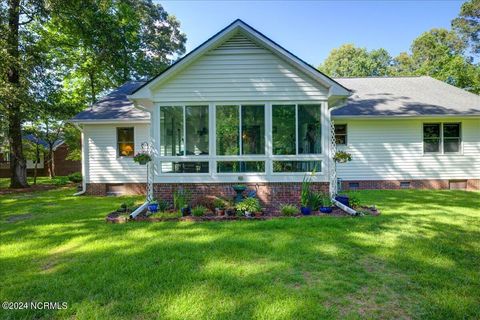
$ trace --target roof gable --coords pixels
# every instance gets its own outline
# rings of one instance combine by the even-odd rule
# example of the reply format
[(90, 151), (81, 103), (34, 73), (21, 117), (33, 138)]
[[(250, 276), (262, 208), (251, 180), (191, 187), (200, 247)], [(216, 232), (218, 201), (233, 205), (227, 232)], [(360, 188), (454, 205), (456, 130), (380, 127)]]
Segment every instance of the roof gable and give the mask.
[(307, 63), (280, 46), (241, 20), (237, 20), (210, 38), (205, 42), (157, 76), (132, 93), (129, 97), (131, 99), (147, 99), (151, 98), (151, 91), (157, 88), (177, 74), (188, 67), (195, 61), (207, 53), (240, 34), (242, 34), (260, 46), (268, 50), (280, 58), (287, 62), (312, 79), (328, 89), (328, 96), (347, 96), (351, 93), (348, 89), (322, 73)]

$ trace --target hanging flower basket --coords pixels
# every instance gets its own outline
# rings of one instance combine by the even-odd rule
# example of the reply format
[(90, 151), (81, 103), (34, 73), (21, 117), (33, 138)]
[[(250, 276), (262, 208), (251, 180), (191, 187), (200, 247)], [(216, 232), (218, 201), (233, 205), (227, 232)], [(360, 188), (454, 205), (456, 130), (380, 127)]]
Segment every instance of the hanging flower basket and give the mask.
[(145, 165), (146, 164), (152, 160), (151, 156), (147, 153), (143, 152), (139, 153), (138, 153), (134, 156), (133, 160), (141, 165)]
[(333, 159), (335, 162), (340, 163), (344, 163), (348, 162), (352, 160), (352, 158), (351, 154), (344, 151), (337, 151), (334, 156)]

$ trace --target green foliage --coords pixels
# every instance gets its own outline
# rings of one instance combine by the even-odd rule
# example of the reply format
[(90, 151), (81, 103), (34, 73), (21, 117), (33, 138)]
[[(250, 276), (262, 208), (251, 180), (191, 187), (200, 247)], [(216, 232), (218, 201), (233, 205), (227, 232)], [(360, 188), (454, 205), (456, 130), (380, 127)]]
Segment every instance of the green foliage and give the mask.
[(452, 26), (455, 31), (461, 36), (463, 41), (468, 44), (472, 52), (477, 55), (480, 54), (480, 37), (479, 39), (480, 31), (480, 0), (469, 0), (462, 4), (459, 16), (452, 21)]
[(58, 186), (62, 186), (68, 184), (70, 182), (68, 177), (66, 176), (56, 176), (51, 179), (52, 183), (53, 184)]
[(190, 199), (190, 193), (187, 191), (183, 189), (178, 189), (174, 191), (173, 196), (173, 202), (174, 208), (179, 210), (188, 206), (188, 203)]
[(73, 173), (69, 175), (68, 174), (68, 178), (71, 182), (78, 183), (82, 182), (82, 176), (81, 172), (77, 172)]
[(337, 151), (334, 156), (333, 159), (335, 162), (340, 163), (344, 163), (348, 162), (352, 160), (352, 157), (350, 153), (343, 151)]
[(365, 48), (359, 48), (352, 44), (345, 44), (337, 48), (332, 50), (322, 65), (320, 65), (318, 69), (330, 76), (335, 77), (353, 77), (376, 76), (385, 76), (390, 75), (390, 67), (392, 63), (392, 59), (388, 52), (384, 49), (381, 49), (369, 51)]
[(146, 163), (152, 161), (152, 160), (151, 156), (148, 153), (142, 152), (135, 154), (134, 159), (133, 157), (134, 162), (141, 163)]
[(324, 207), (331, 207), (333, 203), (328, 193), (323, 193), (321, 199), (321, 206)]
[(235, 207), (237, 211), (244, 212), (250, 212), (252, 213), (261, 212), (261, 208), (259, 200), (256, 198), (247, 198), (242, 201), (238, 203), (237, 203)]
[(300, 200), (302, 207), (311, 207), (312, 203), (311, 204), (312, 196), (312, 192), (310, 189), (312, 182), (312, 178), (315, 174), (315, 170), (314, 169), (311, 175), (312, 176), (305, 174), (303, 178), (301, 187)]
[(65, 143), (68, 147), (68, 152), (66, 160), (70, 160), (75, 161), (81, 160), (81, 133), (79, 129), (75, 126), (67, 122), (63, 129), (63, 138)]
[(165, 200), (159, 200), (157, 201), (158, 205), (158, 210), (161, 211), (165, 211), (169, 209), (170, 208), (170, 204)]
[(228, 206), (228, 202), (224, 199), (222, 198), (216, 197), (213, 201), (214, 208), (217, 208), (222, 210), (226, 208)]
[(207, 210), (207, 208), (201, 205), (200, 205), (193, 207), (191, 211), (192, 215), (197, 217), (204, 216), (206, 214)]
[(295, 205), (287, 204), (282, 204), (280, 208), (281, 214), (284, 216), (291, 216), (298, 215), (300, 211), (299, 210)]
[(322, 204), (322, 199), (323, 195), (322, 193), (318, 193), (310, 192), (310, 196), (309, 198), (307, 207), (309, 207), (313, 210), (318, 210), (318, 209)]
[(352, 208), (356, 208), (361, 206), (361, 202), (360, 198), (358, 194), (354, 192), (352, 192), (348, 194), (350, 207)]

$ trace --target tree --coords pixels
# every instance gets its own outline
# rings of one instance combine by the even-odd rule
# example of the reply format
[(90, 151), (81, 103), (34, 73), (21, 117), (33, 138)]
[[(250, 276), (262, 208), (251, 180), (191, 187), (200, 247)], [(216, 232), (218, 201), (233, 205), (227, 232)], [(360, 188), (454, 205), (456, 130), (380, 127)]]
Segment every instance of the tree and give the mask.
[(452, 21), (452, 28), (461, 36), (465, 43), (469, 45), (472, 52), (477, 55), (480, 54), (480, 34), (479, 36), (480, 28), (480, 0), (471, 0), (464, 3), (461, 7), (459, 16)]
[(67, 123), (63, 129), (63, 138), (65, 143), (68, 147), (68, 153), (66, 159), (75, 161), (76, 160), (81, 160), (81, 133), (79, 129), (73, 124)]
[(413, 41), (411, 48), (411, 54), (402, 53), (394, 59), (394, 64), (393, 69), (396, 75), (427, 75), (453, 85), (476, 93), (480, 91), (480, 77), (479, 68), (472, 63), (470, 59), (464, 56), (466, 47), (464, 43), (455, 32), (444, 29), (433, 29), (422, 34)]
[(24, 120), (24, 108), (29, 105), (29, 80), (28, 73), (31, 66), (35, 61), (34, 56), (36, 51), (35, 45), (38, 40), (28, 28), (32, 22), (42, 17), (44, 13), (43, 1), (39, 0), (22, 1), (18, 0), (9, 0), (6, 4), (2, 1), (0, 5), (0, 28), (1, 32), (0, 41), (1, 47), (6, 49), (2, 50), (0, 71), (2, 72), (0, 82), (2, 89), (0, 89), (0, 111), (5, 113), (8, 126), (7, 133), (10, 150), (10, 159), (11, 179), (10, 186), (15, 188), (28, 186), (26, 175), (26, 163), (23, 152), (21, 125)]
[(86, 0), (84, 1), (70, 1), (56, 11), (52, 11), (52, 18), (44, 27), (44, 38), (52, 49), (53, 57), (60, 62), (65, 91), (69, 94), (70, 100), (79, 102), (85, 105), (94, 103), (99, 95), (106, 90), (119, 85), (128, 80), (152, 76), (160, 72), (172, 62), (171, 58), (184, 53), (186, 37), (179, 29), (180, 25), (176, 18), (169, 15), (160, 4), (156, 4), (149, 0)]
[(319, 66), (319, 70), (333, 77), (353, 77), (376, 76), (385, 76), (390, 74), (390, 66), (392, 62), (392, 59), (389, 53), (384, 49), (373, 50), (369, 52), (367, 49), (355, 47), (353, 44), (345, 44), (337, 48), (332, 50), (327, 58), (322, 65)]

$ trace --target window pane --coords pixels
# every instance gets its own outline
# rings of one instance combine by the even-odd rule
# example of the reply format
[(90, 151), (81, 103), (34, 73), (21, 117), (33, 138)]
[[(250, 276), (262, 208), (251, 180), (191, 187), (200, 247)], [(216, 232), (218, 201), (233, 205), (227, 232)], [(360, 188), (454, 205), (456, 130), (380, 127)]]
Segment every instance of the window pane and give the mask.
[(449, 124), (445, 123), (443, 126), (443, 136), (446, 138), (459, 138), (460, 136), (460, 124), (457, 123), (453, 124)]
[(249, 172), (265, 172), (265, 161), (221, 161), (217, 163), (217, 173), (229, 173), (244, 172), (242, 173)]
[(273, 161), (273, 172), (311, 172), (315, 170), (317, 172), (321, 172), (321, 161)]
[(424, 152), (440, 152), (440, 139), (425, 139), (424, 142)]
[(186, 116), (186, 151), (187, 155), (209, 155), (209, 145), (208, 106), (186, 106), (185, 110)]
[(321, 109), (319, 105), (298, 105), (298, 144), (299, 142), (298, 150), (299, 154), (318, 154), (322, 152), (321, 147)]
[(161, 143), (160, 150), (160, 156), (179, 156), (184, 155), (184, 137), (183, 114), (183, 107), (179, 106), (175, 106), (173, 107), (161, 107), (160, 112), (160, 128), (161, 132), (160, 139)]
[(216, 106), (216, 131), (217, 155), (239, 155), (239, 106)]
[(444, 138), (444, 151), (445, 153), (452, 152), (459, 152), (460, 150), (460, 138)]
[(425, 153), (432, 152), (440, 152), (440, 124), (424, 124), (423, 127), (424, 147), (424, 151)]
[(117, 154), (118, 156), (131, 157), (134, 155), (134, 128), (117, 128)]
[(278, 105), (272, 107), (272, 126), (273, 148), (273, 154), (278, 155), (288, 155), (295, 154), (296, 150), (295, 119), (295, 105)]
[(161, 171), (164, 173), (209, 173), (209, 162), (162, 162), (161, 167)]
[(336, 136), (337, 134), (344, 135), (347, 133), (347, 126), (344, 124), (339, 125), (341, 124), (336, 125), (338, 124), (334, 125), (335, 131)]
[(244, 155), (261, 154), (265, 154), (265, 140), (264, 109), (264, 105), (260, 106), (242, 106), (242, 154)]

